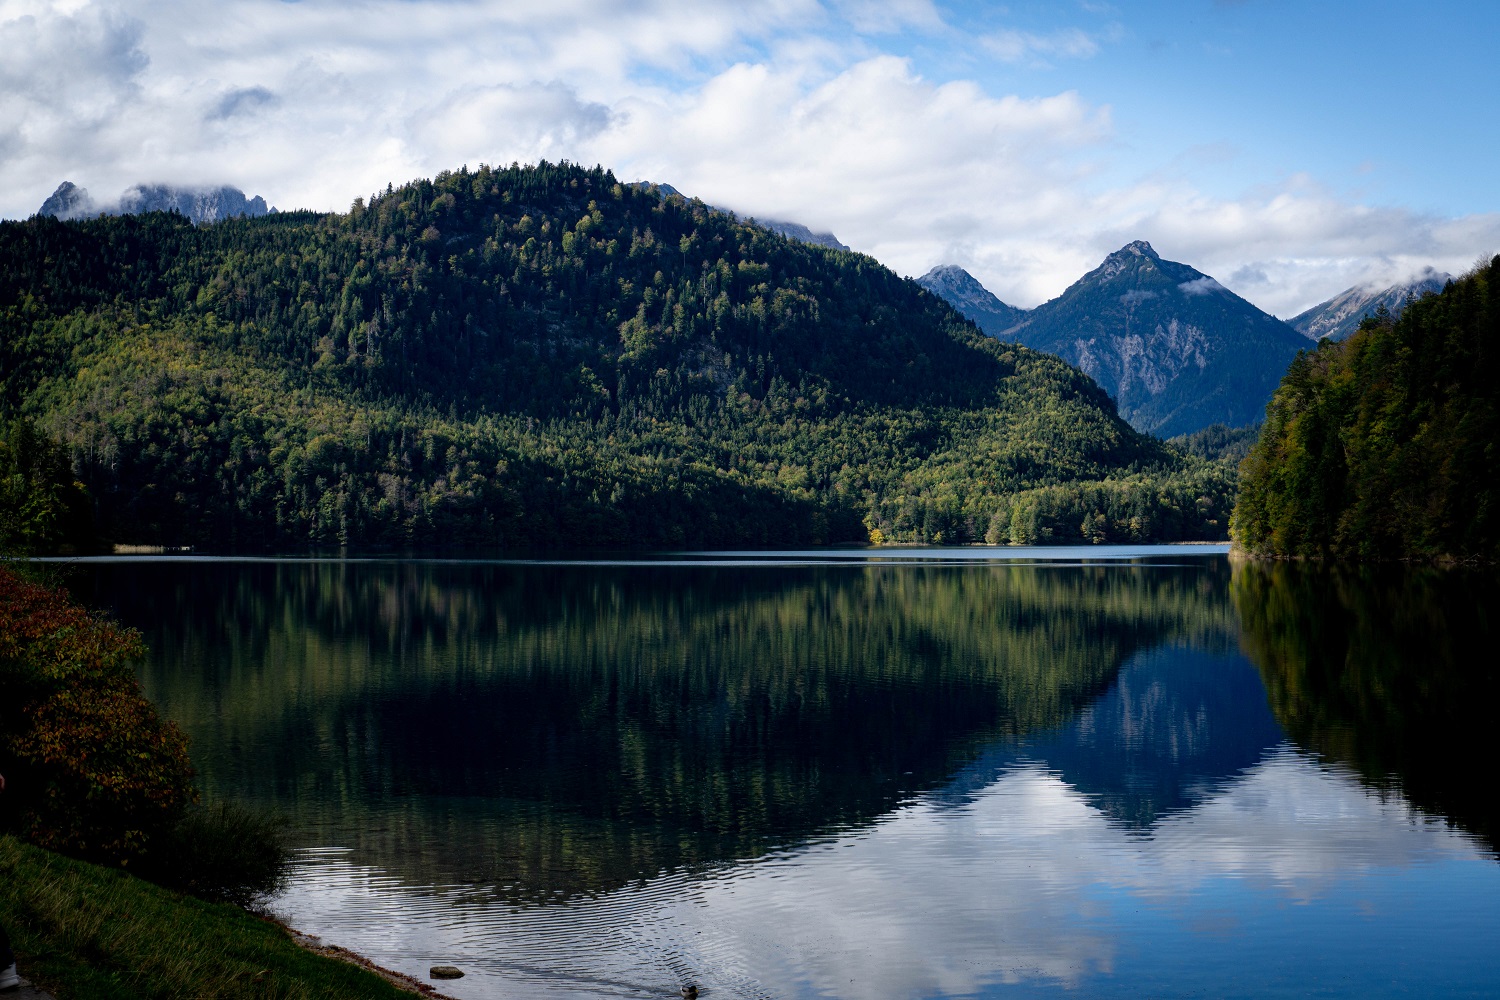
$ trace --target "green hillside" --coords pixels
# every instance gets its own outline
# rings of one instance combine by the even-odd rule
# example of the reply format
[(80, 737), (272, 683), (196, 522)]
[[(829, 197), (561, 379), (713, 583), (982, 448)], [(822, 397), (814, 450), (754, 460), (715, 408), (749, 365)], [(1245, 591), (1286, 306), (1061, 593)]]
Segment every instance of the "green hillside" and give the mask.
[(1261, 438), (1241, 467), (1241, 490), (1234, 516), (1233, 537), (1247, 550), (1274, 555), (1493, 561), (1500, 557), (1500, 303), (1495, 302), (1500, 257), (1436, 294), (1411, 303), (1397, 320), (1385, 314), (1366, 320), (1347, 342), (1326, 341), (1297, 357), (1271, 401)]
[(605, 170), (545, 164), (447, 173), (356, 201), (347, 214), (291, 213), (198, 226), (165, 213), (61, 223), (48, 217), (0, 225), (0, 406), (59, 441), (93, 501), (100, 531), (111, 541), (247, 548), (306, 544), (572, 546), (772, 545), (844, 541), (1128, 540), (1224, 537), (1231, 477), (1131, 430), (1094, 382), (1052, 357), (990, 340), (937, 298), (862, 255), (798, 243), (658, 190), (621, 185)]

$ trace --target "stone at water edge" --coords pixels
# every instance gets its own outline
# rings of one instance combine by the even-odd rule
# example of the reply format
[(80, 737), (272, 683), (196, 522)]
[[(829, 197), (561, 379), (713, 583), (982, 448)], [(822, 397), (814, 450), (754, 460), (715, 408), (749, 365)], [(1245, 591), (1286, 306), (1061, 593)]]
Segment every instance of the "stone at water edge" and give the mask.
[(465, 974), (457, 967), (445, 965), (432, 966), (429, 971), (429, 977), (433, 979), (455, 979), (462, 978)]

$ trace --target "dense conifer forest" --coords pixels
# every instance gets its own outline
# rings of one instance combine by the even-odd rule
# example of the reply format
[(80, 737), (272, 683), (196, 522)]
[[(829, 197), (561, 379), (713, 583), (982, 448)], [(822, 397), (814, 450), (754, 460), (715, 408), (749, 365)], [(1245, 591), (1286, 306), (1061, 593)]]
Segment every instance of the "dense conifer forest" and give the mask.
[(84, 490), (96, 533), (108, 541), (246, 549), (305, 545), (694, 546), (878, 542), (1158, 541), (1225, 537), (1234, 472), (1131, 430), (1095, 383), (1053, 357), (987, 338), (942, 301), (866, 256), (799, 243), (655, 188), (620, 184), (605, 169), (545, 164), (455, 171), (356, 200), (346, 214), (287, 213), (199, 226), (167, 212), (65, 223), (45, 217), (0, 225), (0, 408), (9, 428), (0, 454), (11, 490), (52, 482), (51, 521), (6, 530), (56, 544)]
[(1494, 561), (1500, 557), (1500, 304), (1494, 299), (1500, 276), (1498, 257), (1436, 294), (1411, 302), (1396, 320), (1384, 312), (1366, 320), (1352, 337), (1340, 343), (1325, 340), (1295, 360), (1272, 400), (1261, 437), (1242, 466), (1240, 495), (1234, 516), (1234, 539), (1250, 551), (1276, 555)]

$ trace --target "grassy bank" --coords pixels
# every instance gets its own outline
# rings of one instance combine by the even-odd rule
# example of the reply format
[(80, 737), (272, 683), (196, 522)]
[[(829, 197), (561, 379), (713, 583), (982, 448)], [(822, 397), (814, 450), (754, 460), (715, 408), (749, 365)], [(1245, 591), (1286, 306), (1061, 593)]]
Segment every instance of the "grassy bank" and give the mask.
[(69, 859), (6, 837), (0, 837), (0, 920), (11, 935), (22, 972), (63, 1000), (132, 1000), (136, 998), (401, 998), (409, 1000), (412, 995), (357, 966), (311, 953), (298, 946), (282, 928), (228, 904), (214, 904), (167, 890), (121, 871)]

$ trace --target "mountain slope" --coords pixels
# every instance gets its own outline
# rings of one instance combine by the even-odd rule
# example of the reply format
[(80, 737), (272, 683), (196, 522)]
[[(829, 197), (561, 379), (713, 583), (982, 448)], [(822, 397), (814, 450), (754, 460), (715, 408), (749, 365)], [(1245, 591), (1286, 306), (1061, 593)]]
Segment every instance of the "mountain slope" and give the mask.
[(75, 470), (95, 498), (107, 533), (121, 541), (283, 546), (294, 543), (652, 546), (762, 545), (869, 539), (940, 541), (1222, 537), (1232, 485), (1227, 474), (1133, 432), (1096, 384), (1054, 358), (987, 338), (944, 303), (865, 256), (795, 242), (680, 197), (618, 184), (605, 170), (547, 165), (448, 173), (392, 189), (345, 214), (284, 213), (199, 227), (164, 212), (64, 223), (47, 217), (0, 225), (0, 408), (28, 417), (70, 449)]
[(1353, 287), (1289, 320), (1288, 324), (1315, 342), (1325, 337), (1337, 341), (1346, 339), (1357, 329), (1364, 318), (1376, 315), (1382, 307), (1393, 317), (1399, 316), (1409, 298), (1420, 299), (1425, 295), (1440, 292), (1452, 277), (1428, 266), (1422, 274), (1412, 280), (1384, 288), (1361, 286)]
[(1008, 335), (1031, 348), (1056, 354), (1091, 376), (1116, 400), (1120, 412), (1135, 428), (1165, 437), (1188, 433), (1219, 423), (1235, 428), (1256, 422), (1290, 361), (1307, 346), (1306, 339), (1281, 321), (1265, 313), (1190, 266), (1161, 259), (1146, 241), (1136, 241), (1109, 255), (1102, 264), (1052, 300), (1032, 310)]
[(991, 336), (1000, 337), (1025, 319), (1026, 311), (1009, 305), (995, 296), (963, 268), (953, 265), (938, 265), (916, 280), (918, 284), (942, 298)]

